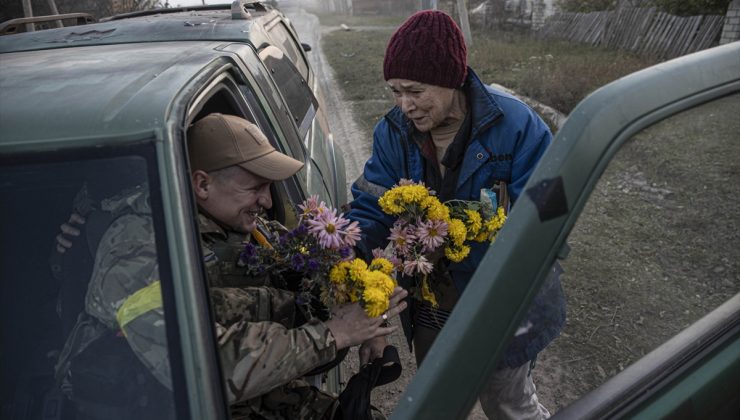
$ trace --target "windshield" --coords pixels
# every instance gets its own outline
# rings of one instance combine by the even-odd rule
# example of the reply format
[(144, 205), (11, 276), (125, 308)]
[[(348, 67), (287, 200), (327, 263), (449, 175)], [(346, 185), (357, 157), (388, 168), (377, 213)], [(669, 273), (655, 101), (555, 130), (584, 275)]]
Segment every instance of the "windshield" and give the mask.
[(167, 334), (162, 293), (170, 282), (169, 271), (159, 266), (164, 237), (155, 228), (159, 203), (150, 194), (150, 186), (158, 185), (145, 157), (133, 156), (79, 158), (61, 161), (67, 154), (58, 153), (6, 164), (0, 167), (0, 213), (2, 242), (0, 246), (0, 301), (1, 319), (0, 408), (4, 418), (35, 419), (54, 413), (66, 419), (93, 418), (175, 418)]

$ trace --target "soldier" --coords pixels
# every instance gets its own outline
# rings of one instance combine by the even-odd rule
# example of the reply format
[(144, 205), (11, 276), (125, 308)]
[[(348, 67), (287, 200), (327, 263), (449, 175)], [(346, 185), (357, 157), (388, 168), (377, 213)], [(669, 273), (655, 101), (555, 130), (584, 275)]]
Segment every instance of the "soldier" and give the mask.
[[(239, 278), (234, 258), (238, 247), (243, 247), (244, 235), (255, 231), (259, 214), (272, 206), (270, 183), (293, 176), (304, 164), (275, 150), (255, 125), (236, 116), (212, 114), (195, 123), (188, 131), (192, 186), (198, 203), (202, 248), (211, 288), (222, 367), (233, 417), (258, 418), (322, 418), (330, 416), (337, 405), (334, 397), (324, 393), (300, 379), (306, 373), (333, 360), (338, 351), (393, 332), (383, 321), (403, 311), (406, 292), (398, 288), (392, 297), (389, 309), (382, 317), (369, 318), (358, 303), (332, 308), (332, 317), (324, 322), (314, 319), (300, 326), (293, 325), (295, 306), (293, 293), (269, 287), (267, 279)], [(148, 418), (156, 411), (163, 418), (172, 416), (169, 392), (172, 388), (155, 245), (148, 191), (144, 186), (103, 202), (103, 207), (115, 216), (100, 240), (86, 299), (85, 311), (68, 340), (57, 368), (58, 375), (65, 378), (80, 412), (91, 413), (90, 417), (129, 418), (144, 412)], [(135, 389), (118, 388), (114, 394), (132, 394), (117, 398), (137, 403), (108, 404), (103, 408), (78, 396), (78, 391), (92, 386), (80, 381), (75, 370), (81, 360), (93, 365), (113, 349), (126, 353), (129, 361), (132, 353), (145, 368), (136, 374), (156, 378)], [(122, 407), (113, 413), (108, 408), (113, 405)], [(143, 396), (146, 404), (137, 406)]]

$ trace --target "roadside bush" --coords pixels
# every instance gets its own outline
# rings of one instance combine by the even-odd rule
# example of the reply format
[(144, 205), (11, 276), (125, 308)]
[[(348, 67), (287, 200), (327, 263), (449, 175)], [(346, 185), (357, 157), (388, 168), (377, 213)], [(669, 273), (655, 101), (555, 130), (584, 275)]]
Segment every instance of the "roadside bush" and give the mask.
[(706, 15), (712, 14), (715, 15), (722, 15), (726, 14), (729, 5), (732, 0), (649, 0), (649, 3), (657, 7), (664, 12), (681, 16)]
[(562, 57), (558, 59), (549, 54), (544, 56), (532, 57), (527, 66), (523, 68), (519, 83), (518, 91), (527, 96), (534, 98), (562, 112), (568, 114), (586, 96), (594, 90), (601, 86), (644, 67), (644, 62), (634, 57), (617, 55), (609, 57), (597, 54), (574, 57)]
[(560, 9), (565, 12), (587, 12), (607, 10), (613, 9), (617, 4), (617, 0), (558, 0), (557, 4)]
[(607, 10), (612, 10), (621, 3), (624, 6), (628, 6), (655, 7), (664, 12), (674, 15), (682, 16), (705, 15), (723, 15), (726, 13), (728, 6), (732, 0), (558, 0), (557, 4), (563, 12), (589, 12)]
[(588, 94), (599, 87), (623, 76), (656, 63), (624, 52), (600, 49), (580, 44), (541, 40), (522, 34), (509, 31), (496, 31), (475, 34), (475, 42), (469, 53), (469, 65), (476, 71), (484, 82), (489, 83), (495, 82), (567, 114)]

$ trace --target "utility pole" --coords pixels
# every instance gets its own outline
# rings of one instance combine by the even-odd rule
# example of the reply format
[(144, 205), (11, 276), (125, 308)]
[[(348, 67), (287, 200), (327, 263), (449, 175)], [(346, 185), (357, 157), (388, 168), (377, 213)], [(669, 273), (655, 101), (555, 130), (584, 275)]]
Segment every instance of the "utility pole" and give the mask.
[[(33, 17), (33, 13), (32, 9), (31, 2), (30, 0), (22, 0), (23, 11), (24, 13), (24, 17)], [(26, 32), (30, 32), (35, 31), (35, 27), (34, 23), (26, 23)]]
[(421, 0), (421, 5), (420, 9), (422, 10), (431, 9), (436, 10), (437, 8), (437, 0)]
[(473, 41), (468, 17), (468, 13), (466, 4), (466, 0), (457, 0), (457, 9), (460, 20), (460, 25), (463, 32), (466, 43), (468, 48), (472, 47)]
[[(57, 7), (55, 3), (55, 0), (47, 0), (50, 10), (52, 15), (58, 15), (59, 13)], [(63, 27), (63, 24), (61, 20), (55, 20), (54, 23), (57, 28), (59, 28)]]

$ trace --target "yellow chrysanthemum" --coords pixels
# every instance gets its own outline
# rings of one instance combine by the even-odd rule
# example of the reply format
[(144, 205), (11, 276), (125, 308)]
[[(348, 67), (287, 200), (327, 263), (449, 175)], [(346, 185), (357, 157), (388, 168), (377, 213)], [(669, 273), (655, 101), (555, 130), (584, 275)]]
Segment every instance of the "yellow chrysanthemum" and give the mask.
[(342, 283), (334, 287), (334, 293), (336, 297), (336, 304), (342, 304), (351, 301), (351, 297), (350, 295), (353, 289), (349, 283)]
[(379, 205), (384, 212), (391, 215), (395, 215), (404, 212), (409, 205), (416, 204), (421, 204), (429, 195), (427, 188), (422, 185), (413, 184), (411, 185), (397, 186), (386, 192), (378, 200)]
[(375, 288), (366, 288), (363, 293), (363, 302), (366, 313), (371, 317), (377, 317), (384, 313), (388, 309), (389, 303), (388, 297), (381, 289)]
[(462, 246), (460, 247), (445, 247), (445, 255), (450, 261), (455, 262), (460, 262), (467, 257), (470, 251), (470, 246)]
[(384, 213), (391, 215), (396, 215), (401, 213), (404, 211), (404, 207), (400, 205), (398, 200), (399, 196), (391, 191), (387, 191), (378, 201), (379, 205)]
[(356, 258), (349, 263), (349, 278), (353, 281), (357, 282), (361, 280), (364, 273), (367, 269), (367, 265), (362, 259)]
[(474, 241), (479, 242), (484, 242), (489, 239), (489, 234), (488, 230), (484, 227), (473, 239)]
[(429, 192), (425, 186), (421, 185), (408, 185), (404, 186), (396, 187), (398, 190), (402, 198), (404, 203), (412, 204), (413, 203), (418, 204), (422, 203), (425, 198), (429, 196)]
[(340, 284), (345, 282), (347, 278), (347, 271), (349, 268), (349, 263), (345, 262), (341, 262), (333, 267), (332, 267), (329, 273), (329, 278), (331, 282), (336, 284)]
[(431, 220), (436, 220), (447, 221), (450, 219), (450, 215), (449, 208), (441, 203), (436, 197), (429, 197), (431, 199), (429, 204), (428, 202), (427, 213), (427, 217)]
[(380, 271), (390, 276), (394, 268), (393, 264), (388, 260), (384, 258), (374, 258), (371, 262), (368, 268), (370, 270), (375, 270)]
[(395, 287), (395, 282), (386, 274), (380, 271), (366, 271), (363, 277), (364, 288), (373, 288), (381, 290), (387, 295), (385, 296), (390, 296), (392, 292)]
[(467, 239), (472, 239), (476, 237), (480, 231), (482, 226), (482, 219), (480, 213), (474, 210), (466, 209), (464, 211), (466, 216)]
[(484, 226), (487, 231), (488, 231), (489, 235), (489, 239), (493, 239), (495, 233), (502, 228), (504, 223), (506, 219), (506, 216), (502, 207), (499, 207), (496, 215), (486, 222)]
[(448, 236), (451, 238), (454, 245), (459, 247), (463, 244), (466, 238), (467, 234), (467, 230), (464, 223), (461, 220), (452, 218), (448, 224)]
[(360, 299), (360, 290), (355, 288), (348, 292), (349, 301), (353, 303), (359, 301)]
[(428, 283), (428, 278), (425, 276), (422, 281), (421, 290), (422, 294), (422, 298), (430, 303), (434, 308), (438, 307), (438, 303), (435, 295), (431, 290)]

